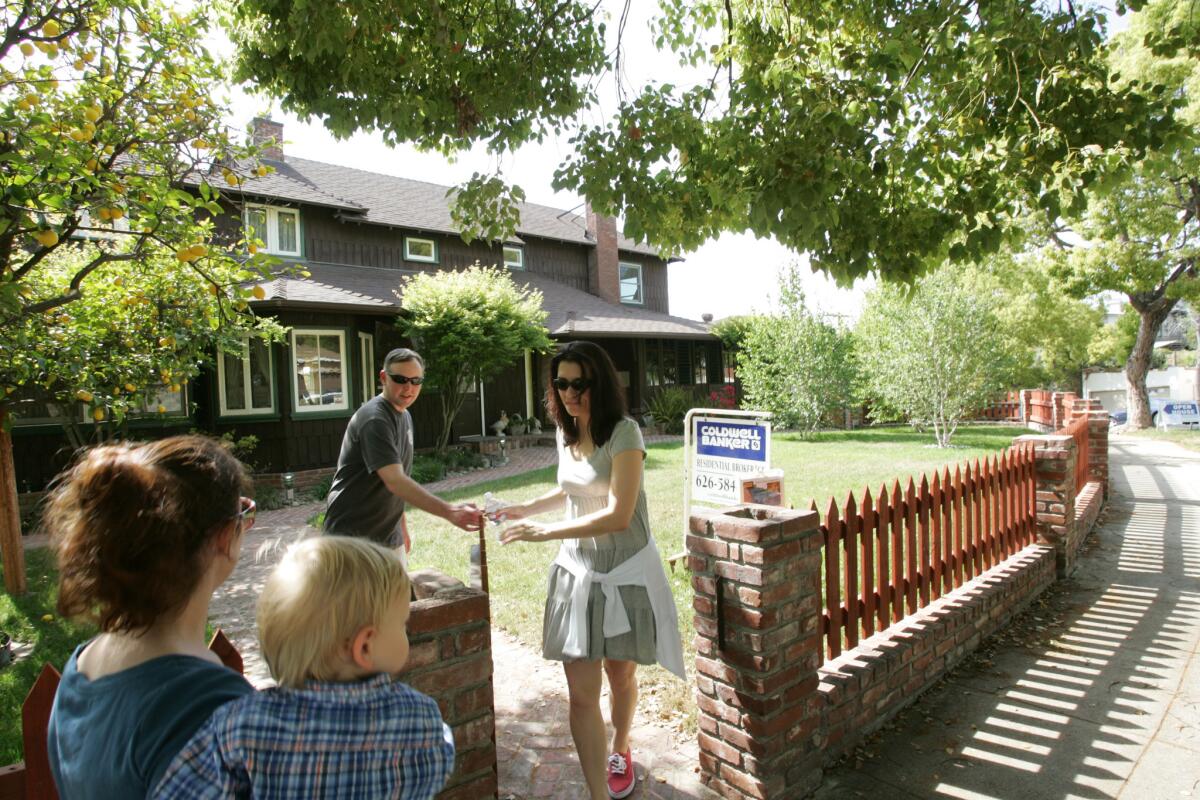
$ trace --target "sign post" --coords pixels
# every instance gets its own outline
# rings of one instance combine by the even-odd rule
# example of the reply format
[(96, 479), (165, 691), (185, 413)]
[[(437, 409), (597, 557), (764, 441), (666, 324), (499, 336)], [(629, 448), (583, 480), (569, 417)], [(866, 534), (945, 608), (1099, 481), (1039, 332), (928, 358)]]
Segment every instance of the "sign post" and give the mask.
[(770, 468), (771, 421), (772, 415), (768, 412), (742, 410), (697, 408), (689, 411), (684, 419), (684, 484), (683, 537), (687, 534), (691, 502), (695, 500), (723, 505), (732, 505), (742, 502), (740, 494), (741, 478), (766, 472)]

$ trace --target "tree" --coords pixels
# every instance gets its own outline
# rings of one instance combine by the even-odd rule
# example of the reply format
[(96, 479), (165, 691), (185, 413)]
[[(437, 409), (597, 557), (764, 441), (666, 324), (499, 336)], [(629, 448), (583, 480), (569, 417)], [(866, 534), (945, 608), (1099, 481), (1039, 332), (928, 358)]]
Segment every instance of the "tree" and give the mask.
[(4, 35), (0, 42), (0, 337), (0, 489), (4, 494), (0, 533), (7, 589), (18, 593), (24, 586), (9, 428), (15, 400), (32, 392), (73, 411), (81, 401), (94, 418), (120, 423), (127, 411), (152, 402), (157, 382), (169, 390), (195, 373), (202, 350), (239, 332), (259, 330), (246, 305), (253, 291), (244, 283), (267, 269), (269, 262), (234, 245), (233, 252), (213, 243), (211, 217), (223, 212), (220, 194), (208, 181), (215, 174), (231, 185), (256, 166), (250, 150), (237, 146), (220, 123), (220, 69), (199, 44), (205, 32), (203, 16), (173, 13), (152, 0), (28, 0), (4, 5)]
[(849, 402), (852, 382), (851, 341), (848, 333), (824, 321), (807, 309), (796, 265), (792, 265), (784, 273), (781, 281), (779, 314), (742, 317), (738, 371), (745, 393), (745, 406), (772, 412), (778, 424), (807, 434), (813, 432)]
[(438, 395), (442, 420), (437, 447), (443, 452), (449, 441), (451, 425), (471, 387), (513, 365), (527, 349), (541, 353), (553, 347), (545, 328), (546, 312), (542, 310), (542, 295), (538, 290), (516, 286), (507, 270), (477, 265), (459, 272), (446, 271), (418, 274), (405, 279), (399, 293), (402, 311), (398, 326), (403, 334), (413, 340), (426, 362), (426, 379), (429, 390)]
[(1200, 26), (1190, 0), (1156, 0), (1132, 18), (1129, 29), (1117, 37), (1112, 56), (1114, 72), (1127, 84), (1164, 86), (1170, 98), (1186, 103), (1179, 116), (1183, 124), (1178, 135), (1129, 162), (1129, 168), (1108, 178), (1091, 192), (1086, 212), (1060, 223), (1087, 246), (1070, 246), (1071, 240), (1060, 234), (1055, 240), (1063, 246), (1058, 271), (1079, 296), (1110, 289), (1125, 294), (1139, 318), (1138, 332), (1126, 363), (1128, 424), (1134, 430), (1151, 425), (1146, 379), (1158, 330), (1180, 298), (1200, 298), (1200, 276), (1196, 260), (1200, 239), (1200, 59), (1184, 49), (1176, 50), (1161, 43), (1163, 32), (1183, 43), (1200, 41)]
[(971, 294), (992, 294), (996, 297), (995, 313), (1004, 350), (1011, 354), (1010, 368), (1005, 377), (1006, 386), (1012, 388), (1058, 388), (1080, 391), (1082, 370), (1093, 362), (1089, 358), (1092, 340), (1101, 333), (1103, 312), (1093, 305), (1070, 296), (1065, 286), (1051, 275), (1050, 266), (1035, 253), (1022, 253), (1006, 248), (976, 266), (964, 269), (964, 285)]
[(893, 284), (882, 284), (868, 296), (863, 315), (855, 329), (855, 347), (863, 389), (876, 417), (899, 416), (919, 425), (932, 426), (938, 447), (947, 447), (959, 423), (986, 406), (1004, 386), (1011, 362), (997, 316), (998, 301), (993, 293), (971, 291), (969, 281), (947, 264), (917, 281), (910, 291)]
[[(762, 3), (757, 0), (664, 0), (649, 35), (704, 77), (696, 86), (625, 86), (621, 42), (630, 5), (621, 13), (615, 45), (602, 57), (603, 25), (590, 5), (573, 0), (533, 0), (523, 3), (465, 0), (381, 5), (373, 0), (233, 0), (229, 26), (240, 55), (238, 77), (256, 82), (297, 113), (322, 115), (333, 133), (378, 129), (388, 139), (451, 152), (483, 140), (496, 153), (565, 128), (573, 149), (557, 172), (556, 187), (581, 192), (600, 211), (623, 216), (625, 233), (671, 252), (690, 249), (725, 231), (750, 230), (810, 255), (813, 264), (845, 282), (874, 271), (906, 280), (922, 271), (928, 256), (966, 262), (998, 248), (1017, 198), (1034, 198), (1055, 214), (1101, 173), (1113, 148), (1143, 149), (1160, 142), (1171, 126), (1171, 107), (1155, 85), (1113, 84), (1103, 59), (1104, 20), (1075, 4), (882, 0), (871, 2)], [(512, 228), (515, 194), (493, 175), (477, 176), (455, 195), (461, 220), (482, 213), (489, 219), (466, 233), (496, 239)], [(594, 94), (574, 89), (606, 68), (617, 78), (618, 107), (609, 117)]]

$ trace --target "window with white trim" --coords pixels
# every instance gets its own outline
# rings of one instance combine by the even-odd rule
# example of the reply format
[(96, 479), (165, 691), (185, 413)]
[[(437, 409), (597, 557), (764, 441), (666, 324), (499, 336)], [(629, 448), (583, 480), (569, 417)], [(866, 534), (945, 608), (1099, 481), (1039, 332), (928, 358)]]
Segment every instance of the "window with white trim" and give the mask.
[(362, 376), (361, 374), (362, 388), (361, 404), (367, 402), (378, 394), (377, 379), (377, 373), (374, 362), (374, 344), (373, 335), (359, 332), (358, 337)]
[(437, 263), (437, 245), (436, 240), (412, 237), (405, 237), (405, 256), (406, 260), (430, 263)]
[(346, 336), (343, 330), (311, 329), (293, 329), (291, 336), (294, 400), (294, 408), (299, 413), (344, 410), (349, 408), (347, 380)]
[(272, 206), (248, 204), (245, 209), (245, 235), (248, 240), (261, 240), (265, 252), (278, 255), (301, 256), (299, 210)]
[(523, 254), (523, 248), (519, 246), (505, 245), (503, 249), (504, 264), (506, 268), (517, 270), (525, 270)]
[(619, 262), (619, 277), (620, 299), (622, 303), (644, 305), (643, 294), (642, 264), (627, 262)]
[(217, 362), (219, 402), (220, 416), (240, 416), (274, 413), (276, 409), (273, 382), (272, 353), (269, 343), (258, 337), (246, 336), (243, 340), (246, 346), (242, 352), (222, 352)]
[(128, 413), (131, 417), (138, 418), (173, 417), (184, 417), (188, 415), (189, 406), (187, 398), (187, 385), (176, 384), (169, 386), (160, 383), (149, 386), (144, 394), (139, 408), (131, 408)]

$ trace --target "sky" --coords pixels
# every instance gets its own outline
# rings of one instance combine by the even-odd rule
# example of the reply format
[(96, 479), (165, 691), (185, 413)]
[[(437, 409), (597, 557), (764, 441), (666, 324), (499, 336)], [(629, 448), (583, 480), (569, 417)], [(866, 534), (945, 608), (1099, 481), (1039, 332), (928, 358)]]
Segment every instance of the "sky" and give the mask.
[[(548, 138), (544, 143), (528, 145), (500, 159), (478, 147), (450, 162), (440, 154), (422, 153), (409, 146), (389, 148), (378, 135), (363, 133), (338, 141), (315, 120), (306, 124), (261, 96), (235, 91), (230, 102), (228, 123), (243, 130), (255, 115), (267, 116), (284, 125), (284, 153), (299, 157), (445, 185), (463, 182), (476, 172), (489, 172), (502, 167), (506, 179), (523, 187), (527, 201), (583, 213), (583, 198), (571, 192), (556, 192), (551, 188), (552, 174), (568, 153), (566, 139)], [(758, 239), (751, 234), (728, 233), (694, 251), (682, 254), (683, 261), (669, 265), (670, 313), (697, 320), (709, 312), (715, 319), (757, 311), (770, 311), (776, 296), (778, 270), (795, 261), (804, 265), (805, 289), (810, 309), (856, 319), (861, 306), (863, 283), (853, 290), (839, 289), (833, 282), (808, 270), (806, 260), (771, 239)], [(655, 51), (649, 36), (650, 14), (658, 5), (641, 0), (632, 3), (624, 44), (624, 74), (627, 86), (645, 83), (649, 76), (680, 86), (699, 79), (676, 64), (672, 54)], [(615, 110), (615, 83), (610, 75), (600, 86), (601, 112)], [(613, 9), (608, 26), (610, 33), (616, 30), (620, 3), (615, 0), (601, 0), (601, 12)], [(232, 46), (216, 31), (208, 43), (213, 52), (228, 56)]]

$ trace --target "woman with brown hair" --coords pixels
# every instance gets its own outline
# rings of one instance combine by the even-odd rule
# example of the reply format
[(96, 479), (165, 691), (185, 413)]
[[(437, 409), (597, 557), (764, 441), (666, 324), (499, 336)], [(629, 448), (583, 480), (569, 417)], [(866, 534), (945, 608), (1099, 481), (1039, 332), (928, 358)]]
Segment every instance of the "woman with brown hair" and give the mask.
[[(501, 542), (563, 540), (551, 570), (544, 620), (543, 653), (547, 659), (563, 661), (570, 698), (570, 727), (592, 800), (627, 797), (636, 785), (629, 736), (637, 701), (636, 665), (659, 663), (683, 679), (684, 667), (676, 609), (650, 527), (643, 475), (645, 448), (638, 425), (629, 416), (614, 365), (605, 351), (594, 343), (581, 341), (564, 345), (553, 358), (546, 405), (557, 427), (559, 464), (556, 489), (530, 502), (503, 507), (495, 516), (499, 519), (518, 520), (566, 506), (565, 520), (554, 523), (518, 522), (501, 532)], [(611, 696), (612, 742), (608, 747), (600, 700), (602, 673), (607, 673)]]
[(151, 791), (172, 759), (218, 706), (254, 691), (243, 677), (223, 666), (204, 642), (209, 604), (214, 590), (229, 577), (238, 560), (243, 534), (253, 523), (255, 504), (244, 495), (250, 485), (243, 466), (216, 440), (198, 436), (179, 436), (148, 443), (124, 443), (93, 448), (63, 476), (50, 497), (43, 523), (56, 548), (60, 574), (58, 607), (61, 614), (95, 622), (101, 633), (76, 649), (65, 666), (53, 706), (48, 733), (48, 755), (61, 798), (143, 798)]

